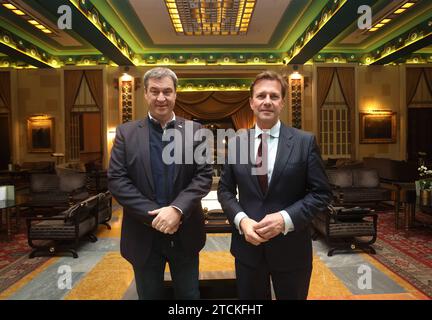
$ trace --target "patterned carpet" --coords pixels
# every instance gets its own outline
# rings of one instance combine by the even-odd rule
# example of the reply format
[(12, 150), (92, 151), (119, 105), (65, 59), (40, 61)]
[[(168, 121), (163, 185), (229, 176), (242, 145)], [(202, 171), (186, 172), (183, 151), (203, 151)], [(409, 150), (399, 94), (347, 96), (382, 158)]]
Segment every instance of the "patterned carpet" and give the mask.
[[(394, 224), (394, 212), (380, 212), (378, 222), (378, 238), (374, 246), (377, 252), (377, 255), (369, 255), (400, 276), (432, 299), (432, 216), (424, 214), (420, 212), (416, 212), (416, 227), (409, 230), (400, 229), (396, 230)], [(423, 225), (428, 224), (429, 226)]]
[(3, 239), (0, 240), (0, 292), (1, 292), (40, 266), (50, 258), (44, 257), (28, 259), (28, 254), (32, 251), (27, 242), (27, 236), (25, 226), (25, 222), (21, 223), (20, 233), (14, 235), (13, 240), (8, 242)]
[[(432, 299), (432, 228), (419, 226), (409, 231), (394, 229), (394, 214), (390, 212), (379, 212), (378, 240), (374, 246), (377, 251), (377, 255), (363, 255), (378, 262), (398, 275), (427, 296)], [(31, 250), (27, 243), (25, 228), (25, 223), (21, 223), (21, 229), (19, 234), (15, 234), (12, 241), (8, 242), (4, 241), (4, 230), (2, 230), (0, 241), (0, 295), (13, 285), (19, 284), (21, 279), (35, 276), (33, 271), (37, 269), (42, 270), (49, 268), (58, 258), (43, 258), (27, 259)], [(120, 228), (119, 221), (115, 223), (113, 219), (114, 229), (108, 232), (104, 227), (98, 236), (101, 240), (98, 245), (103, 245), (105, 232), (110, 237), (119, 237)], [(349, 256), (337, 255), (328, 261), (338, 268), (343, 266), (343, 261)], [(416, 219), (432, 224), (432, 217), (418, 214)], [(81, 287), (85, 289), (84, 284), (88, 282), (93, 286), (94, 278), (90, 277), (94, 269), (87, 278), (87, 282), (81, 283)], [(73, 263), (88, 263), (81, 259), (68, 259)], [(127, 288), (131, 280), (129, 275), (123, 279)], [(321, 292), (311, 292), (311, 296), (321, 298)], [(347, 276), (344, 270), (337, 276), (343, 278)], [(332, 295), (333, 299), (342, 294), (338, 291), (337, 295)], [(102, 260), (104, 261), (111, 257), (110, 253)], [(119, 256), (117, 248), (115, 257)], [(73, 291), (76, 293), (80, 286)], [(322, 259), (327, 259), (325, 254)], [(114, 264), (119, 265), (119, 260)], [(210, 260), (214, 263), (214, 257)], [(375, 299), (380, 297), (373, 295)], [(314, 267), (318, 273), (319, 269)], [(108, 298), (113, 299), (114, 295)], [(326, 292), (326, 297), (330, 293)]]

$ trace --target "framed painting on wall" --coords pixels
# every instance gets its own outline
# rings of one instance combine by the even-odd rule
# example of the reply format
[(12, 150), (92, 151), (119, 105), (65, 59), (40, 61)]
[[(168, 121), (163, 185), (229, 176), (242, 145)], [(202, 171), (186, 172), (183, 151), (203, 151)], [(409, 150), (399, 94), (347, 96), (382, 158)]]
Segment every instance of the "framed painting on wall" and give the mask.
[(27, 124), (28, 152), (35, 152), (33, 153), (42, 152), (54, 152), (54, 117), (41, 117), (37, 116), (35, 117), (31, 117), (27, 120)]
[(396, 143), (396, 112), (387, 112), (385, 113), (360, 113), (360, 143), (365, 144), (387, 144)]

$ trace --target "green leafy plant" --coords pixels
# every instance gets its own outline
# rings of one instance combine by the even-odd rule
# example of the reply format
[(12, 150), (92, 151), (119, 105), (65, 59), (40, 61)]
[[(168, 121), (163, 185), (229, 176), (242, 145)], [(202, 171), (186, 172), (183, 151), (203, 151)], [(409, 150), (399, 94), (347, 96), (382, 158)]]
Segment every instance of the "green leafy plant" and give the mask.
[(424, 165), (422, 165), (418, 168), (419, 174), (422, 179), (419, 180), (421, 190), (432, 190), (432, 170), (428, 170), (428, 168)]

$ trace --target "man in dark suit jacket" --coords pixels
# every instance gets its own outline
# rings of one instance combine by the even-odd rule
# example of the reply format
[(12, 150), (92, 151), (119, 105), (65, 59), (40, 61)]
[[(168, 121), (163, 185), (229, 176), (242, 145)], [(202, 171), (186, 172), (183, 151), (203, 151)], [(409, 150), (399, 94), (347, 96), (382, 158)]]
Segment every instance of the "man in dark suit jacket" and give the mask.
[[(235, 157), (229, 154), (228, 162), (224, 167), (218, 189), (218, 198), (233, 227), (231, 246), (231, 252), (235, 258), (237, 285), (240, 299), (271, 299), (270, 277), (277, 299), (306, 299), (312, 270), (312, 246), (309, 226), (314, 215), (328, 206), (332, 194), (316, 142), (312, 134), (286, 126), (280, 122), (279, 115), (283, 107), (287, 84), (281, 76), (269, 70), (258, 75), (251, 87), (250, 105), (256, 117), (256, 126), (246, 134), (236, 136), (229, 143), (229, 152), (235, 153)], [(251, 148), (247, 163), (239, 163), (243, 152), (250, 143)], [(240, 195), (237, 199), (237, 188)], [(236, 163), (231, 163), (234, 158)]]
[[(193, 153), (200, 141), (191, 143), (191, 139), (185, 139), (185, 129), (190, 126), (194, 133), (200, 128), (200, 124), (174, 116), (173, 109), (175, 105), (177, 78), (174, 72), (166, 68), (153, 68), (144, 75), (145, 97), (149, 107), (148, 118), (119, 125), (117, 129), (108, 172), (109, 189), (123, 208), (123, 218), (121, 240), (121, 255), (133, 265), (138, 295), (140, 299), (163, 299), (163, 285), (165, 265), (169, 263), (175, 296), (179, 299), (199, 299), (198, 263), (198, 255), (205, 243), (204, 218), (200, 201), (210, 191), (212, 179), (212, 166), (206, 163), (200, 164), (194, 159), (189, 163), (184, 163), (185, 155)], [(164, 152), (171, 142), (175, 144), (175, 151), (182, 155), (181, 163), (169, 161), (169, 157)], [(166, 141), (167, 129), (175, 129), (179, 136), (174, 136), (174, 141)]]

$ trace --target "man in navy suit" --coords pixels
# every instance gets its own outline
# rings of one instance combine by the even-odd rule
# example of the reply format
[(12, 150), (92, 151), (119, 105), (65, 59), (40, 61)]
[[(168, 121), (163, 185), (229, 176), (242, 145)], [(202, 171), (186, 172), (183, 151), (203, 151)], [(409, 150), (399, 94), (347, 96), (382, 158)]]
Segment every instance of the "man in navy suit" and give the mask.
[[(194, 134), (200, 128), (200, 124), (175, 116), (173, 111), (176, 98), (177, 75), (168, 68), (153, 68), (144, 75), (145, 97), (149, 107), (148, 118), (119, 125), (117, 129), (108, 172), (109, 189), (123, 208), (123, 217), (121, 239), (121, 255), (133, 265), (138, 295), (140, 299), (165, 299), (163, 286), (165, 265), (169, 263), (175, 296), (179, 299), (199, 299), (198, 263), (198, 255), (205, 243), (204, 218), (200, 201), (210, 191), (212, 180), (212, 165), (194, 160), (188, 162), (184, 161), (186, 156), (194, 153), (201, 141), (192, 142), (185, 138), (185, 129), (191, 127)], [(176, 145), (175, 150), (183, 157), (180, 162), (167, 161), (166, 147), (172, 142)], [(174, 135), (174, 141), (166, 141), (168, 129), (174, 129), (180, 135)]]
[[(240, 299), (271, 299), (270, 278), (277, 299), (307, 299), (312, 267), (312, 247), (310, 229), (310, 223), (315, 214), (327, 207), (331, 198), (331, 191), (316, 141), (313, 135), (282, 124), (279, 119), (287, 89), (286, 81), (275, 72), (267, 71), (258, 75), (251, 87), (250, 105), (256, 117), (256, 126), (245, 135), (236, 135), (234, 148), (229, 147), (229, 152), (234, 152), (235, 156), (229, 154), (228, 160), (236, 158), (236, 163), (225, 163), (218, 189), (218, 199), (233, 228), (231, 246), (231, 252), (235, 258), (235, 263), (238, 293)], [(239, 146), (251, 145), (249, 161), (241, 163), (243, 148)], [(237, 200), (237, 189), (239, 196)]]

